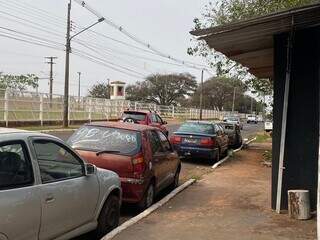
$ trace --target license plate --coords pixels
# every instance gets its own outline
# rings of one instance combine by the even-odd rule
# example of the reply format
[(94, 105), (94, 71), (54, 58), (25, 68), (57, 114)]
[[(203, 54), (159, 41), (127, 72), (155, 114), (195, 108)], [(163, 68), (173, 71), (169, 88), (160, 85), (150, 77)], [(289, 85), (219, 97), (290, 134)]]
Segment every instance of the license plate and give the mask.
[(196, 144), (198, 142), (197, 139), (185, 138), (184, 141), (185, 143), (189, 143)]

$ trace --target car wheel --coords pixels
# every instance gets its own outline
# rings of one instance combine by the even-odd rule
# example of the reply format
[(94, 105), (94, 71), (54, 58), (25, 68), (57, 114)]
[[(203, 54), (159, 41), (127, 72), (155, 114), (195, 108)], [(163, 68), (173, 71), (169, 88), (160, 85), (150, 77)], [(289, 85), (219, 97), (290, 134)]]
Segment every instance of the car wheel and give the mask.
[(176, 172), (174, 178), (173, 182), (172, 183), (169, 188), (172, 190), (173, 190), (179, 186), (180, 169), (180, 167), (179, 167)]
[(140, 210), (144, 210), (148, 208), (152, 205), (154, 201), (155, 193), (154, 185), (151, 183), (148, 187), (141, 202), (140, 201), (139, 206)]
[(100, 213), (98, 220), (98, 226), (96, 230), (96, 234), (97, 239), (99, 239), (115, 228), (119, 225), (120, 213), (120, 202), (118, 197), (114, 195), (111, 195), (107, 200), (104, 205)]
[(213, 164), (219, 161), (220, 159), (220, 149), (218, 149), (217, 153), (214, 159), (211, 160), (211, 164)]

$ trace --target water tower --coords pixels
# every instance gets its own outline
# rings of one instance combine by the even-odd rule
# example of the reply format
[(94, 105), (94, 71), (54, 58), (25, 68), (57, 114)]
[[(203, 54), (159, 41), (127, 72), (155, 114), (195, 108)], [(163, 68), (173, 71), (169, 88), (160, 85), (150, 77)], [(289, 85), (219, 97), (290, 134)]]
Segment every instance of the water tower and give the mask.
[(126, 83), (121, 81), (114, 81), (110, 82), (110, 99), (113, 100), (125, 100), (125, 87)]

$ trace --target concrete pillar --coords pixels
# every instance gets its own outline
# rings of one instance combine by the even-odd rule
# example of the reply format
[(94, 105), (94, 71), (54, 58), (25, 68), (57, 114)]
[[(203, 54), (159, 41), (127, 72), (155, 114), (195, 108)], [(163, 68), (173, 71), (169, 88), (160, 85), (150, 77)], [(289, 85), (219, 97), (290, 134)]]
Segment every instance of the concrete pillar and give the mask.
[[(293, 44), (292, 67), (288, 103), (287, 123), (284, 153), (284, 166), (282, 182), (281, 201), (281, 209), (287, 209), (288, 203), (287, 191), (291, 189), (305, 189), (310, 191), (310, 202), (311, 210), (315, 210), (316, 204), (318, 160), (319, 138), (319, 105), (320, 55), (318, 54), (320, 50), (320, 27), (312, 28), (295, 32)], [(272, 209), (276, 208), (277, 189), (280, 151), (280, 144), (282, 125), (282, 116), (287, 59), (287, 43), (288, 33), (274, 36), (274, 96), (273, 145), (272, 184)]]

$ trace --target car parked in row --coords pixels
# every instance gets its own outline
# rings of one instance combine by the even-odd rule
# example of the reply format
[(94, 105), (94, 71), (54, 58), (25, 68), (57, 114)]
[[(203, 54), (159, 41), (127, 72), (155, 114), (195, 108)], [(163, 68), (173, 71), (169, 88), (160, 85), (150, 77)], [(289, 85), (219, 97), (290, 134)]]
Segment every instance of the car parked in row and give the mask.
[(207, 121), (187, 121), (181, 125), (179, 129), (175, 132), (170, 139), (172, 144), (179, 155), (184, 158), (197, 158), (209, 160), (211, 162), (219, 161), (220, 157), (226, 153), (228, 149), (228, 136), (225, 132), (223, 128), (220, 124)]
[(240, 128), (238, 124), (231, 123), (227, 123), (223, 122), (222, 124), (221, 122), (221, 126), (223, 126), (226, 133), (227, 133), (229, 142), (229, 147), (233, 148), (237, 148), (241, 146), (242, 144), (242, 137)]
[(272, 132), (273, 128), (273, 122), (271, 120), (267, 120), (266, 122), (265, 120), (264, 126), (265, 132), (268, 132), (266, 133), (271, 132)]
[(166, 127), (167, 122), (162, 119), (158, 113), (150, 111), (136, 111), (126, 110), (128, 111), (124, 111), (120, 118), (120, 121), (123, 122), (129, 123), (133, 123), (151, 126), (158, 128), (161, 130), (168, 136), (169, 133)]
[(97, 168), (93, 165), (84, 161), (81, 157), (59, 139), (55, 137), (43, 134), (13, 129), (0, 128), (0, 210), (1, 214), (0, 223), (0, 240), (23, 239), (69, 239), (94, 230), (96, 237), (100, 238), (118, 225), (119, 221), (121, 198), (121, 190), (119, 177), (114, 172)]
[(242, 131), (243, 127), (243, 124), (240, 118), (241, 117), (235, 116), (226, 116), (225, 118), (224, 116), (223, 122), (234, 124), (240, 125), (239, 126)]
[(258, 122), (257, 116), (255, 115), (248, 115), (247, 120), (248, 125), (249, 123), (253, 123), (257, 124)]
[[(177, 154), (172, 147), (165, 134), (158, 128), (144, 125), (114, 122), (98, 122), (84, 125), (71, 136), (68, 142), (79, 154), (89, 162), (99, 167), (111, 170), (115, 172), (120, 176), (123, 193), (123, 202), (136, 204), (142, 209), (146, 208), (153, 204), (155, 195), (165, 188), (170, 187), (174, 188), (178, 185), (181, 166), (180, 160)], [(130, 112), (130, 117), (133, 117)]]

